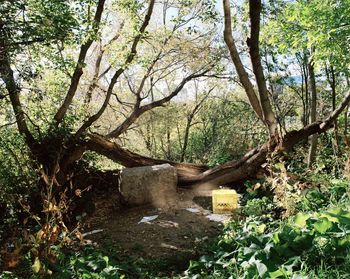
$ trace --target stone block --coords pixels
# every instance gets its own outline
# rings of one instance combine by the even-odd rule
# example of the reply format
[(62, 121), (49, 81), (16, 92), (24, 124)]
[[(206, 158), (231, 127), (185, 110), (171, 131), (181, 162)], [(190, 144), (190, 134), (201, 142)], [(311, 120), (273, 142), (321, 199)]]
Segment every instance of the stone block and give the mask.
[(158, 165), (132, 168), (126, 168), (121, 171), (120, 182), (120, 193), (128, 204), (133, 205), (153, 204), (156, 207), (167, 207), (177, 196), (177, 176), (176, 169), (169, 164)]

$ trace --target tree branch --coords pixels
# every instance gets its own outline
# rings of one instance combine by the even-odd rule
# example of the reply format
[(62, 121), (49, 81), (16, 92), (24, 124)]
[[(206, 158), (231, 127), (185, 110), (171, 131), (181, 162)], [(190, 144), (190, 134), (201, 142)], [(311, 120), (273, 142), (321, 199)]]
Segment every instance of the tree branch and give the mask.
[[(87, 53), (90, 47), (94, 40), (92, 36), (88, 41), (81, 46), (79, 55), (77, 63), (73, 74), (71, 80), (69, 88), (64, 100), (61, 106), (58, 110), (54, 117), (55, 125), (58, 126), (63, 119), (72, 102), (74, 96), (77, 90), (79, 83), (81, 77), (83, 73), (84, 64)], [(105, 0), (99, 0), (96, 10), (94, 20), (94, 35), (96, 35), (99, 27), (105, 2)]]
[(178, 85), (174, 91), (173, 91), (167, 96), (161, 99), (142, 106), (141, 107), (137, 106), (135, 106), (133, 111), (128, 118), (125, 119), (117, 128), (110, 132), (107, 136), (107, 138), (115, 138), (117, 137), (126, 131), (130, 126), (132, 124), (136, 121), (136, 119), (146, 112), (156, 107), (162, 106), (163, 105), (168, 102), (180, 92), (183, 88), (189, 81), (202, 76), (206, 74), (206, 73), (210, 71), (210, 68), (200, 72), (194, 73), (183, 79), (179, 85)]
[(88, 105), (91, 101), (93, 92), (95, 90), (100, 79), (108, 73), (111, 68), (112, 67), (107, 67), (107, 68), (104, 72), (100, 74), (100, 71), (102, 59), (105, 52), (108, 46), (115, 41), (120, 37), (120, 34), (124, 26), (125, 22), (123, 21), (120, 25), (118, 31), (115, 36), (111, 39), (104, 45), (100, 45), (100, 50), (95, 62), (94, 73), (91, 84), (90, 84), (85, 97), (84, 103)]
[(261, 0), (249, 0), (249, 9), (251, 33), (251, 38), (248, 38), (247, 42), (249, 47), (249, 51), (251, 59), (253, 70), (256, 80), (260, 99), (260, 103), (262, 110), (264, 121), (264, 123), (268, 126), (269, 130), (270, 136), (274, 136), (277, 132), (277, 122), (268, 96), (268, 92), (261, 62), (261, 59), (259, 49), (260, 20), (261, 6)]
[(19, 132), (24, 135), (27, 143), (31, 147), (35, 143), (35, 139), (29, 130), (25, 119), (25, 115), (22, 104), (20, 100), (20, 89), (14, 78), (14, 73), (10, 66), (9, 55), (7, 51), (6, 42), (6, 32), (3, 25), (0, 19), (0, 77), (4, 82), (7, 90), (9, 94), (10, 100), (15, 116)]
[(235, 67), (241, 83), (244, 88), (250, 103), (254, 111), (257, 115), (260, 120), (264, 121), (263, 113), (260, 104), (259, 100), (255, 92), (252, 84), (240, 58), (232, 33), (231, 13), (230, 8), (230, 0), (223, 0), (224, 14), (225, 23), (224, 30), (224, 39), (230, 53), (230, 55)]
[(123, 67), (119, 68), (115, 73), (112, 78), (108, 87), (106, 95), (104, 102), (98, 112), (87, 119), (83, 124), (78, 130), (75, 135), (75, 139), (76, 138), (80, 137), (95, 121), (99, 119), (106, 109), (112, 95), (114, 87), (120, 75), (124, 72), (126, 67), (133, 61), (137, 53), (137, 46), (143, 36), (147, 26), (148, 26), (153, 10), (155, 0), (150, 0), (149, 6), (142, 25), (137, 36), (135, 37), (128, 56), (127, 57)]

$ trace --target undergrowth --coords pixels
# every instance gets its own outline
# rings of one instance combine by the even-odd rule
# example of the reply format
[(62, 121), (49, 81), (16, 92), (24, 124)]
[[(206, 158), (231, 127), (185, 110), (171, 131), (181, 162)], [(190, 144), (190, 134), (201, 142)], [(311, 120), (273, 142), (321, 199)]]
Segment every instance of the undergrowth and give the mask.
[[(182, 278), (350, 278), (350, 259), (349, 255), (350, 243), (350, 199), (348, 181), (339, 179), (328, 180), (326, 176), (319, 180), (317, 185), (310, 177), (310, 186), (300, 189), (300, 183), (282, 175), (278, 177), (278, 182), (271, 179), (266, 180), (267, 185), (251, 185), (255, 191), (249, 191), (244, 198), (245, 206), (240, 209), (240, 214), (245, 217), (241, 220), (228, 223), (218, 241), (210, 250), (207, 255), (202, 256), (199, 260), (191, 262), (188, 269)], [(258, 190), (264, 187), (272, 187), (276, 191), (281, 191), (278, 187), (284, 187), (282, 195), (271, 195), (271, 197), (258, 197)], [(283, 209), (282, 216), (275, 215)]]
[(346, 179), (335, 179), (330, 175), (319, 173), (310, 173), (301, 178), (287, 172), (283, 164), (278, 163), (270, 171), (271, 175), (264, 180), (247, 184), (248, 189), (241, 199), (241, 206), (237, 212), (238, 218), (227, 223), (222, 233), (214, 243), (207, 249), (207, 253), (198, 259), (190, 262), (187, 270), (183, 273), (163, 272), (168, 263), (160, 261), (135, 260), (120, 258), (111, 251), (89, 246), (84, 246), (68, 249), (61, 245), (52, 245), (49, 255), (55, 254), (55, 259), (44, 267), (45, 261), (31, 251), (21, 259), (21, 267), (25, 271), (5, 272), (0, 273), (0, 279), (41, 278), (100, 278), (225, 278), (333, 278), (350, 278), (350, 190)]

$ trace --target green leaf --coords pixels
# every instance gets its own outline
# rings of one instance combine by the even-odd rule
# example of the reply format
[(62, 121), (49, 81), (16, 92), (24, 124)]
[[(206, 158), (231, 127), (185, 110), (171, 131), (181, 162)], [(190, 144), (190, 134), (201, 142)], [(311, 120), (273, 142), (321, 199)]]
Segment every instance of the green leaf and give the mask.
[(339, 240), (338, 245), (342, 247), (350, 247), (350, 235), (345, 236), (343, 239), (341, 239)]
[(273, 239), (274, 244), (278, 244), (280, 241), (280, 239), (278, 233), (274, 233), (272, 236), (272, 241)]
[(298, 227), (301, 228), (305, 227), (306, 223), (306, 222), (310, 217), (310, 215), (305, 213), (299, 213), (295, 216), (294, 220), (294, 224)]
[(41, 263), (38, 257), (36, 257), (34, 262), (32, 266), (32, 269), (35, 274), (39, 273), (39, 272), (41, 269)]
[(333, 223), (326, 218), (320, 218), (318, 221), (313, 224), (313, 226), (316, 232), (323, 234), (328, 231), (328, 230), (332, 228), (333, 224)]

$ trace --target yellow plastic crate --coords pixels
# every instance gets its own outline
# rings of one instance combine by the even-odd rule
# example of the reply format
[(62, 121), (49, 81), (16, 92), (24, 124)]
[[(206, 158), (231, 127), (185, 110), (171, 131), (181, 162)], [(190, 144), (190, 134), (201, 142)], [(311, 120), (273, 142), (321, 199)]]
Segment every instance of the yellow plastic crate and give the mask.
[(235, 190), (227, 189), (219, 189), (217, 190), (213, 190), (212, 193), (212, 197), (213, 213), (218, 214), (232, 213), (237, 207), (238, 203), (238, 198), (237, 194)]

